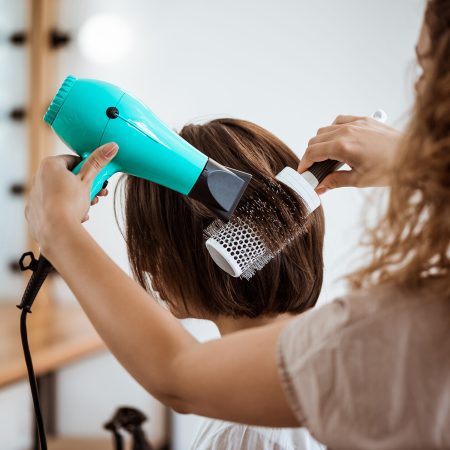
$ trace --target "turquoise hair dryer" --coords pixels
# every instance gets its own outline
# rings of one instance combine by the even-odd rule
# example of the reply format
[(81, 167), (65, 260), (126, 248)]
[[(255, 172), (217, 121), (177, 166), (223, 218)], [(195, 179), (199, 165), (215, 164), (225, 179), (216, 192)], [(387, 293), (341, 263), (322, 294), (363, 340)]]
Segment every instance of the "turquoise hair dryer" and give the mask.
[[(45, 122), (49, 124), (62, 141), (83, 159), (72, 171), (77, 174), (88, 157), (100, 145), (110, 142), (116, 142), (119, 146), (119, 151), (112, 161), (95, 178), (91, 190), (91, 200), (99, 192), (107, 179), (119, 172), (146, 179), (181, 193), (201, 202), (219, 218), (227, 220), (231, 217), (251, 178), (249, 174), (222, 166), (195, 148), (161, 122), (145, 105), (116, 86), (102, 81), (87, 79), (78, 79), (69, 75), (64, 81), (50, 105), (44, 117)], [(23, 253), (19, 263), (21, 269), (34, 271), (19, 307), (29, 312), (39, 289), (52, 267), (49, 261), (42, 254), (36, 260), (32, 252)]]
[(117, 172), (122, 172), (154, 182), (188, 196), (201, 202), (220, 218), (228, 220), (234, 211), (251, 178), (249, 174), (222, 166), (195, 148), (161, 122), (144, 104), (114, 85), (101, 81), (90, 79), (78, 79), (72, 76), (67, 76), (45, 114), (44, 119), (67, 146), (76, 152), (83, 159), (73, 171), (77, 174), (87, 157), (99, 146), (109, 142), (116, 142), (119, 146), (118, 154), (98, 175), (92, 184), (91, 199), (99, 192), (105, 181)]

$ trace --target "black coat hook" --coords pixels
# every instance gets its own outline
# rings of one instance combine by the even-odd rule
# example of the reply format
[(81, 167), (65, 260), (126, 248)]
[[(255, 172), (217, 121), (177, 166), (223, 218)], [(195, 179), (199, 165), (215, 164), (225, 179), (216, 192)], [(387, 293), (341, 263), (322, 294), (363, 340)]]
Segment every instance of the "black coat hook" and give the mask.
[(69, 33), (55, 29), (50, 32), (50, 47), (53, 49), (59, 49), (59, 48), (67, 45), (71, 41), (71, 37)]
[(22, 107), (15, 107), (17, 108), (13, 108), (9, 113), (9, 118), (14, 121), (21, 121), (25, 119), (26, 115), (26, 110)]
[(15, 31), (17, 32), (13, 32), (9, 37), (9, 40), (12, 45), (21, 46), (19, 45), (24, 45), (27, 41), (28, 37), (25, 31)]
[(9, 262), (9, 270), (13, 273), (19, 273), (21, 272), (21, 268), (18, 261), (15, 261), (13, 260)]
[(11, 195), (17, 196), (24, 195), (26, 188), (24, 184), (22, 183), (17, 183), (19, 182), (15, 183), (14, 183), (11, 185), (9, 190)]

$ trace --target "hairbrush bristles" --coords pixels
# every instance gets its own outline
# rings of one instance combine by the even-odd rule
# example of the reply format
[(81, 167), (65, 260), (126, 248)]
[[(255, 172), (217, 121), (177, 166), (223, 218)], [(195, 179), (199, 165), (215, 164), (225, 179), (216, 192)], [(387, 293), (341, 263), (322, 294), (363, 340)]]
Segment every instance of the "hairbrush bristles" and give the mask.
[(303, 231), (304, 227), (303, 222), (300, 218), (305, 216), (301, 203), (296, 195), (292, 195), (284, 186), (271, 180), (260, 191), (256, 191), (239, 205), (232, 219), (228, 223), (218, 219), (212, 222), (205, 230), (206, 246), (216, 264), (222, 269), (234, 277), (249, 279), (266, 265)]
[[(211, 223), (205, 231), (205, 236), (207, 239), (207, 247), (210, 252), (218, 252), (222, 255), (227, 254), (228, 258), (221, 260), (219, 266), (229, 274), (235, 276), (240, 276), (247, 279), (251, 278), (255, 272), (263, 267), (273, 256), (251, 225), (251, 221), (242, 216), (227, 223), (217, 220)], [(232, 259), (231, 264), (225, 261)]]

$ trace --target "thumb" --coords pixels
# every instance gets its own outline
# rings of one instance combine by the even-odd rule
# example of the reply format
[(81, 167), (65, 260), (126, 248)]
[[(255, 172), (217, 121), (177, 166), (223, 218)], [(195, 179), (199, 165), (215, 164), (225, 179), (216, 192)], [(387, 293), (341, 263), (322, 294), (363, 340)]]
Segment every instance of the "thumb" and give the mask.
[(92, 182), (101, 170), (114, 158), (118, 151), (118, 145), (115, 143), (108, 143), (94, 150), (87, 159), (83, 165), (79, 172), (79, 176), (83, 181)]
[(355, 186), (355, 172), (352, 170), (340, 170), (331, 173), (317, 186), (316, 191), (319, 193), (323, 193), (327, 190), (336, 188), (345, 187)]

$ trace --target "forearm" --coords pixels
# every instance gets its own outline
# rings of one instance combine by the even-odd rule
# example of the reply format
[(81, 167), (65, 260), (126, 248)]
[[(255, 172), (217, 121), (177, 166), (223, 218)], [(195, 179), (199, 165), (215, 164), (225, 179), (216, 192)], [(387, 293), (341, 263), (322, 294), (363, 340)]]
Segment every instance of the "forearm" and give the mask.
[(64, 233), (55, 233), (53, 242), (43, 250), (46, 255), (74, 293), (85, 312), (108, 347), (127, 370), (151, 393), (166, 403), (172, 400), (165, 397), (174, 394), (175, 382), (172, 367), (175, 356), (188, 346), (196, 345), (195, 339), (183, 329), (175, 318), (152, 298), (111, 260), (81, 226), (66, 229)]
[(101, 337), (116, 357), (137, 381), (162, 402), (181, 412), (194, 413), (239, 422), (271, 426), (293, 426), (297, 423), (284, 395), (278, 376), (276, 357), (276, 348), (278, 337), (284, 325), (280, 323), (236, 333), (228, 337), (202, 344), (197, 342), (178, 322), (171, 314), (159, 305), (136, 283), (130, 278), (110, 259), (81, 226), (67, 227), (64, 233), (58, 233), (50, 246), (42, 250), (68, 284)]

